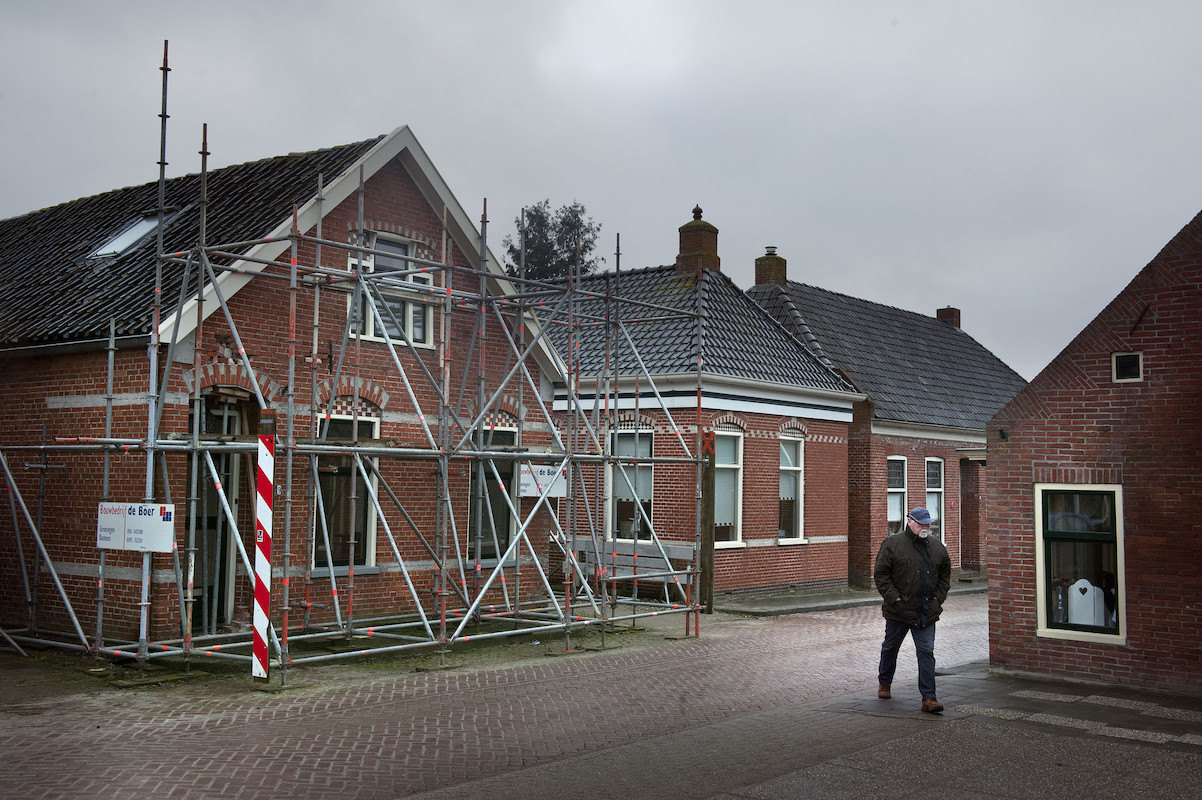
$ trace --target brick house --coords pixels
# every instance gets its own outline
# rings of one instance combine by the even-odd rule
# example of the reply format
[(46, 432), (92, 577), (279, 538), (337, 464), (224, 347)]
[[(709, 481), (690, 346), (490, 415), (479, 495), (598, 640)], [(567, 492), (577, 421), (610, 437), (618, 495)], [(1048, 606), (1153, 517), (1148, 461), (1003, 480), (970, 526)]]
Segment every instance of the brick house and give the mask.
[(1202, 576), (1202, 543), (1194, 505), (1202, 500), (1202, 223), (1201, 214), (1184, 227), (1033, 381), (995, 415), (989, 423), (989, 485), (990, 661), (998, 668), (1192, 692), (1202, 687), (1202, 607), (1196, 598)]
[[(699, 437), (712, 433), (715, 442), (713, 593), (761, 592), (788, 587), (815, 588), (846, 586), (847, 538), (848, 431), (854, 403), (864, 398), (756, 304), (722, 272), (717, 251), (718, 229), (701, 218), (701, 208), (694, 208), (694, 219), (679, 228), (680, 251), (672, 265), (588, 275), (575, 280), (580, 301), (574, 309), (576, 340), (571, 339), (566, 326), (550, 331), (559, 353), (578, 353), (577, 388), (557, 387), (557, 409), (568, 409), (571, 398), (591, 408), (596, 397), (616, 398), (616, 404), (597, 409), (597, 417), (608, 420), (612, 451), (623, 463), (595, 476), (595, 486), (604, 486), (606, 534), (624, 541), (648, 539), (692, 543), (698, 535), (697, 466), (686, 461), (702, 446)], [(624, 319), (616, 336), (603, 334), (614, 315)]]
[(960, 311), (943, 307), (932, 317), (821, 289), (788, 278), (786, 260), (770, 248), (755, 263), (756, 285), (747, 292), (817, 356), (862, 393), (849, 428), (848, 579), (854, 586), (871, 584), (874, 558), (884, 537), (901, 530), (909, 507), (928, 506), (934, 519), (933, 532), (944, 540), (955, 568), (981, 569), (984, 549), (980, 499), (985, 469), (985, 426), (991, 415), (1025, 385), (1023, 379), (962, 329)]
[[(521, 543), (528, 513), (549, 528), (550, 510), (541, 498), (498, 497), (492, 480), (515, 485), (519, 468), (510, 450), (551, 450), (553, 426), (532, 411), (559, 364), (545, 343), (513, 345), (519, 325), (493, 299), (513, 291), (477, 230), (407, 127), (348, 146), (282, 156), (105, 193), (0, 221), (0, 385), (5, 397), (0, 446), (11, 476), (10, 501), (19, 496), (30, 516), (15, 507), (0, 520), (0, 623), (32, 632), (63, 631), (89, 649), (111, 639), (140, 641), (219, 636), (247, 621), (254, 603), (251, 558), (255, 545), (255, 445), (263, 409), (274, 411), (279, 442), (292, 436), (296, 456), (278, 461), (274, 516), (278, 532), (271, 616), (308, 631), (383, 615), (409, 615), (420, 639), (435, 640), (430, 615), (461, 616), (472, 602), (512, 609), (504, 579), (524, 564), (523, 600), (538, 593), (546, 544)], [(97, 508), (101, 502), (175, 504), (174, 541), (165, 553), (98, 545)], [(493, 453), (489, 463), (469, 455), (452, 461), (450, 452)]]

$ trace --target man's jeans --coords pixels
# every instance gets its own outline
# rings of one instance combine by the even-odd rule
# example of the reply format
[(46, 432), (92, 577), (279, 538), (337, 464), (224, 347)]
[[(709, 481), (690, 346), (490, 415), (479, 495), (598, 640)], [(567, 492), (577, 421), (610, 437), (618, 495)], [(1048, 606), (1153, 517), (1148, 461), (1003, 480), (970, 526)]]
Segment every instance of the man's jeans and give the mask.
[(935, 624), (931, 623), (922, 628), (887, 618), (885, 636), (882, 646), (879, 670), (879, 683), (886, 686), (891, 685), (896, 667), (898, 653), (907, 633), (911, 634), (917, 654), (918, 670), (918, 685), (923, 699), (932, 699), (936, 698), (935, 683), (935, 659), (934, 654)]

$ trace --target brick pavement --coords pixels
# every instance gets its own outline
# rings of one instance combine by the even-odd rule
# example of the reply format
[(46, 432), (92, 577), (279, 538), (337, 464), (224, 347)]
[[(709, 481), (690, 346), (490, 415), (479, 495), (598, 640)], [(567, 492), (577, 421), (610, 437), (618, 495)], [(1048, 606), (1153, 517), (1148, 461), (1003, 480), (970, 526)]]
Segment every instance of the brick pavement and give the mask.
[[(719, 725), (750, 727), (758, 715), (872, 688), (882, 623), (877, 608), (867, 607), (763, 619), (703, 619), (701, 639), (669, 641), (645, 634), (626, 647), (569, 657), (527, 659), (508, 666), (419, 673), (321, 666), (293, 672), (291, 680), (308, 685), (274, 695), (251, 690), (246, 680), (199, 681), (128, 690), (98, 688), (82, 693), (20, 699), (6, 691), (0, 722), (0, 785), (17, 788), (27, 798), (132, 793), (140, 797), (397, 797), (456, 785), (585, 754), (594, 755), (667, 736), (685, 743)], [(952, 598), (940, 626), (936, 651), (942, 668), (987, 657), (986, 596), (979, 594)], [(894, 686), (916, 682), (912, 645), (905, 645)], [(662, 620), (674, 634), (681, 625), (678, 617)]]

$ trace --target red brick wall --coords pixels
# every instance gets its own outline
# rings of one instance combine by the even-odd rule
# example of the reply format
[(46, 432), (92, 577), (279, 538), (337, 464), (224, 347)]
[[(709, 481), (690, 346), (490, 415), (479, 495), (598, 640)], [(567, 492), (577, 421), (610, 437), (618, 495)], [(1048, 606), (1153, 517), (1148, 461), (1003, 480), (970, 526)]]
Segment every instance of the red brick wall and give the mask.
[[(802, 420), (762, 414), (740, 414), (702, 409), (702, 430), (711, 430), (720, 425), (727, 432), (742, 432), (742, 463), (741, 546), (718, 548), (715, 553), (714, 593), (764, 591), (772, 588), (846, 585), (847, 543), (847, 506), (842, 500), (847, 491), (847, 424), (824, 421)], [(654, 470), (653, 523), (661, 539), (694, 543), (697, 523), (696, 472), (695, 465), (659, 465)], [(778, 544), (779, 526), (780, 436), (804, 432), (804, 535), (810, 542), (799, 544)], [(654, 433), (655, 454), (664, 458), (685, 455), (662, 412), (644, 412), (641, 417)], [(677, 412), (677, 424), (690, 426), (685, 438), (691, 450), (694, 446), (696, 411)]]
[[(1197, 509), (1202, 501), (1202, 401), (1202, 224), (1195, 218), (1039, 376), (992, 420), (989, 431), (989, 485), (990, 659), (996, 667), (1197, 692), (1202, 683), (1202, 607), (1195, 599), (1202, 573), (1202, 537), (1198, 536)], [(1037, 636), (1033, 483), (1121, 483), (1124, 503), (1126, 645), (1073, 642)], [(1133, 383), (1112, 383), (1110, 365), (1113, 352), (1143, 352), (1144, 381)]]
[(966, 570), (980, 571), (984, 565), (985, 555), (985, 545), (982, 533), (984, 482), (986, 474), (985, 464), (962, 458), (959, 463), (961, 490), (961, 523), (960, 527), (962, 558), (962, 567)]
[(955, 569), (962, 566), (962, 522), (961, 449), (978, 446), (968, 441), (879, 434), (871, 433), (871, 406), (861, 402), (857, 407), (851, 433), (851, 475), (849, 501), (850, 532), (848, 576), (853, 585), (870, 586), (876, 554), (888, 533), (888, 519), (886, 470), (889, 457), (900, 456), (906, 458), (907, 488), (905, 511), (926, 504), (926, 459), (941, 458), (944, 471), (942, 536)]
[[(100, 351), (3, 360), (0, 369), (6, 414), (0, 417), (0, 442), (7, 446), (40, 443), (43, 422), (50, 442), (57, 436), (102, 436), (107, 353)], [(49, 473), (43, 497), (43, 536), (86, 634), (94, 632), (97, 586), (96, 505), (101, 499), (102, 456), (95, 454), (51, 453), (48, 462), (64, 469)], [(317, 402), (347, 392), (354, 375), (364, 378), (362, 397), (384, 408), (380, 438), (415, 444), (425, 442), (415, 408), (383, 342), (366, 341), (348, 349), (339, 388), (330, 386), (347, 313), (347, 295), (328, 288), (322, 291), (318, 340)], [(258, 279), (230, 298), (230, 310), (268, 403), (278, 411), (278, 436), (287, 432), (289, 298), (286, 281)], [(405, 171), (395, 160), (367, 181), (365, 227), (392, 232), (430, 245), (427, 255), (441, 259), (441, 222)], [(469, 361), (469, 345), (478, 326), (474, 311), (457, 307), (449, 328), (451, 397), (457, 397), (460, 381), (467, 381), (466, 401), (459, 412), (471, 419), (475, 406), (477, 375), (484, 374), (486, 396), (493, 392), (512, 363), (499, 323), (489, 315), (482, 329), (484, 344)], [(105, 636), (137, 638), (141, 554), (112, 551), (106, 557)], [(117, 353), (113, 436), (142, 440), (146, 437), (148, 365), (144, 346)], [(381, 525), (375, 548), (381, 575), (362, 570), (355, 577), (354, 602), (357, 616), (413, 607)], [(433, 529), (436, 485), (432, 461), (381, 463), (382, 472), (428, 537)], [(229, 344), (230, 332), (220, 311), (206, 319), (198, 348), (204, 369), (200, 384), (254, 388)], [(179, 635), (178, 598), (171, 555), (153, 555), (151, 639)], [(0, 610), (5, 624), (24, 624), (26, 603), (8, 518), (1, 522)], [(192, 364), (173, 364), (161, 435), (187, 437)], [(297, 404), (311, 403), (309, 363), (315, 294), (305, 289), (297, 294)], [(437, 425), (437, 393), (414, 363), (419, 358), (441, 380), (436, 349), (400, 350), (419, 405), (432, 429)], [(145, 495), (145, 455), (117, 451), (113, 456), (111, 498), (139, 500)], [(291, 552), (294, 566), (307, 562), (307, 460), (295, 463)], [(385, 496), (386, 514), (406, 563), (429, 565), (430, 555)], [(253, 559), (253, 456), (244, 456), (237, 527)], [(52, 629), (68, 630), (71, 624), (47, 574), (38, 584), (39, 622)], [(357, 218), (358, 202), (354, 195), (326, 217), (323, 234), (330, 239), (348, 241)], [(187, 502), (187, 458), (182, 455), (168, 456), (172, 500), (183, 510)], [(36, 473), (21, 467), (37, 454), (11, 454), (23, 497), (36, 509), (39, 494)], [(489, 417), (499, 425), (512, 425), (521, 406), (515, 390)], [(328, 607), (314, 612), (314, 621), (333, 619), (328, 581), (315, 582), (310, 598)], [(411, 574), (420, 594), (429, 598), (434, 574), (427, 566)], [(466, 498), (467, 470), (459, 463), (452, 470), (452, 495)], [(252, 599), (240, 561), (236, 607), (248, 611)], [(283, 554), (284, 497), (276, 496), (276, 554)], [(347, 252), (324, 247), (323, 266), (346, 269)], [(525, 443), (537, 446), (549, 441), (537, 419), (525, 432)], [(461, 537), (467, 534), (467, 501), (454, 508)], [(31, 574), (34, 545), (31, 535), (24, 533), (22, 544)], [(309, 417), (303, 410), (297, 421), (297, 438), (308, 436)], [(304, 244), (298, 261), (313, 265), (316, 247)], [(449, 260), (459, 266), (477, 267), (454, 247)], [(293, 601), (304, 595), (304, 580), (292, 580)], [(165, 501), (160, 472), (156, 469), (155, 499)], [(346, 614), (349, 588), (344, 578), (338, 588)], [(278, 583), (272, 601), (277, 620), (282, 596)], [(282, 488), (285, 464), (277, 461), (276, 485)], [(183, 542), (185, 513), (178, 513), (178, 539)], [(477, 289), (476, 281), (459, 277), (468, 291)], [(255, 400), (247, 400), (254, 431)]]

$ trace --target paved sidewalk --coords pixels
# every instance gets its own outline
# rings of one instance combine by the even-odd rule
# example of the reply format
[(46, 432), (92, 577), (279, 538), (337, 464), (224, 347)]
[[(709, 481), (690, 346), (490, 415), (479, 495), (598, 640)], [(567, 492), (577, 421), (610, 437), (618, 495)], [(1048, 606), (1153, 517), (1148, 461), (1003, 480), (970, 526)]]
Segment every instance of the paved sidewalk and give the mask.
[[(939, 716), (920, 713), (912, 644), (904, 645), (891, 701), (875, 698), (875, 662), (883, 627), (875, 604), (762, 618), (719, 613), (703, 618), (701, 639), (664, 640), (683, 626), (680, 617), (658, 619), (643, 632), (614, 636), (621, 648), (550, 659), (555, 643), (511, 643), (482, 661), (444, 672), (415, 672), (394, 662), (324, 665), (294, 672), (295, 687), (275, 694), (256, 691), (244, 676), (225, 676), (123, 690), (83, 675), (79, 661), (35, 667), (0, 649), (0, 783), (22, 798), (99, 796), (263, 798), (553, 798), (571, 797), (738, 798), (855, 797), (1028, 798), (1075, 794), (1097, 797), (1198, 797), (1197, 776), (1202, 774), (1202, 698), (1160, 695), (1107, 686), (1037, 681), (987, 671), (986, 595), (976, 592), (951, 596), (938, 632), (939, 694), (948, 711)], [(917, 761), (931, 766), (916, 775)]]

